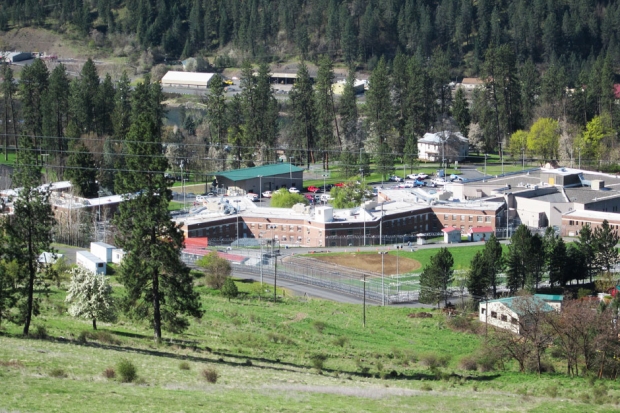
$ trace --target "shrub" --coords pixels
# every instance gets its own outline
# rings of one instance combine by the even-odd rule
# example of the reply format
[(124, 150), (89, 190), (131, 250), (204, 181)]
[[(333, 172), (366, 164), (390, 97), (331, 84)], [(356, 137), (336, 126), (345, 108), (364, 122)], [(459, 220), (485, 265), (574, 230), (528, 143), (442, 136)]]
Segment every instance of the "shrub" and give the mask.
[(434, 353), (426, 353), (420, 357), (420, 362), (424, 365), (430, 369), (435, 369), (439, 367), (446, 367), (451, 357), (447, 355), (438, 355)]
[(340, 336), (340, 337), (335, 338), (332, 342), (335, 346), (344, 347), (349, 341), (348, 337), (344, 336)]
[(326, 323), (325, 323), (321, 321), (314, 321), (312, 324), (314, 328), (317, 332), (322, 333), (323, 331), (326, 327)]
[(216, 383), (219, 377), (218, 371), (213, 368), (205, 368), (201, 373), (204, 379), (208, 382), (214, 384)]
[(66, 378), (67, 376), (67, 375), (63, 369), (59, 368), (54, 368), (49, 372), (49, 376), (51, 377), (58, 378)]
[(558, 387), (555, 385), (551, 386), (547, 386), (549, 387), (545, 388), (545, 392), (548, 396), (552, 398), (556, 398), (558, 395)]
[(421, 390), (426, 391), (432, 391), (432, 387), (427, 383), (424, 383), (423, 385), (422, 383)]
[(579, 396), (579, 400), (583, 403), (589, 403), (590, 401), (590, 395), (587, 393), (581, 393)]
[(232, 278), (228, 277), (225, 280), (223, 285), (221, 289), (222, 296), (226, 298), (230, 301), (231, 298), (235, 298), (238, 296), (239, 292), (237, 287)]
[(112, 379), (116, 377), (116, 373), (114, 369), (110, 367), (109, 367), (105, 369), (103, 373), (103, 376), (108, 379)]
[(469, 371), (473, 371), (477, 370), (478, 365), (476, 360), (474, 356), (464, 356), (459, 362), (459, 368), (463, 370)]
[(296, 204), (301, 203), (307, 205), (308, 201), (303, 195), (299, 194), (290, 193), (286, 188), (282, 188), (277, 191), (273, 192), (271, 201), (270, 203), (271, 207), (278, 208), (292, 208)]
[(35, 325), (34, 331), (30, 333), (30, 337), (37, 339), (46, 339), (48, 336), (48, 334), (45, 326), (41, 325), (37, 325), (36, 327)]
[(446, 324), (453, 330), (461, 332), (467, 332), (471, 333), (475, 332), (475, 328), (472, 324), (472, 320), (466, 316), (458, 316), (454, 317), (448, 317)]
[(184, 361), (183, 361), (179, 363), (179, 369), (182, 370), (190, 370), (190, 366), (188, 362)]
[(311, 356), (310, 359), (314, 368), (320, 371), (324, 368), (324, 364), (327, 359), (327, 355), (320, 353), (318, 353)]
[(592, 290), (584, 288), (579, 288), (577, 293), (577, 297), (578, 299), (586, 297), (591, 295), (592, 294)]
[(90, 332), (88, 335), (89, 338), (96, 340), (102, 343), (110, 344), (115, 345), (120, 345), (121, 341), (117, 339), (110, 333), (106, 331), (96, 331), (94, 332)]
[(77, 342), (81, 344), (87, 344), (88, 332), (84, 331), (81, 331), (78, 336), (77, 338)]
[(137, 370), (134, 364), (130, 361), (126, 359), (122, 359), (117, 365), (117, 369), (121, 382), (127, 383), (132, 382), (137, 378)]
[(287, 335), (277, 333), (269, 332), (267, 335), (268, 340), (272, 342), (277, 344), (278, 343), (283, 344), (294, 345), (295, 343), (293, 340), (286, 336)]

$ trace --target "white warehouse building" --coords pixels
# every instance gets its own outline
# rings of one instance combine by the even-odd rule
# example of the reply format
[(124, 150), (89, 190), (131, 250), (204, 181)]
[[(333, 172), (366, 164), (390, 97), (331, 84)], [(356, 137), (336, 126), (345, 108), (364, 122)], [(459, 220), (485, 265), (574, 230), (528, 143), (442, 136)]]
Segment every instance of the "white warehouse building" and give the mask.
[(93, 254), (87, 251), (76, 251), (76, 264), (98, 275), (106, 275), (106, 261), (101, 259)]
[(181, 71), (168, 71), (161, 80), (162, 87), (178, 87), (189, 88), (206, 89), (214, 75), (214, 73), (185, 72)]

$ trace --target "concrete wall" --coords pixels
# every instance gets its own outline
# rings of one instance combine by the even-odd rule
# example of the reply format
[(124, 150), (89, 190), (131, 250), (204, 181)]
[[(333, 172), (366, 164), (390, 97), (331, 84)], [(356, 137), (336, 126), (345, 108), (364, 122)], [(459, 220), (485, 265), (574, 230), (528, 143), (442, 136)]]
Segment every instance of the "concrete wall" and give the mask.
[(500, 328), (511, 331), (518, 334), (519, 332), (518, 316), (511, 310), (503, 304), (499, 302), (481, 302), (479, 309), (479, 321)]

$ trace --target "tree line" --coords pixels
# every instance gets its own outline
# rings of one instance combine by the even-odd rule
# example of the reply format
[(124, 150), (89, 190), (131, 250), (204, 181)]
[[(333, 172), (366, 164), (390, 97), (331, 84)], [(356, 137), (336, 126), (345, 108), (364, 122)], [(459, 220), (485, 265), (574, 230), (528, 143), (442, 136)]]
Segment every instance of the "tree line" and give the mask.
[[(605, 219), (602, 224), (593, 230), (587, 223), (580, 229), (577, 241), (567, 244), (550, 226), (542, 237), (537, 233), (533, 234), (527, 226), (521, 224), (512, 236), (505, 252), (494, 234), (486, 242), (483, 250), (476, 253), (472, 259), (468, 273), (464, 281), (473, 304), (499, 297), (498, 289), (503, 286), (508, 288), (510, 296), (522, 291), (533, 293), (539, 288), (542, 281), (547, 280), (551, 288), (565, 287), (572, 282), (591, 285), (596, 281), (595, 286), (599, 291), (604, 292), (615, 285), (611, 271), (620, 260), (620, 256), (616, 246), (620, 238)], [(455, 281), (452, 255), (447, 248), (442, 248), (431, 260), (420, 275), (420, 302), (439, 305), (443, 301), (446, 305), (451, 295), (450, 288)]]
[[(124, 294), (118, 305), (124, 312), (135, 319), (148, 321), (153, 329), (155, 339), (160, 341), (163, 329), (182, 332), (189, 324), (188, 317), (201, 317), (203, 312), (189, 268), (179, 259), (184, 237), (181, 227), (169, 219), (168, 205), (171, 199), (170, 182), (166, 177), (169, 162), (162, 156), (163, 120), (164, 109), (161, 87), (147, 76), (132, 92), (126, 115), (126, 135), (122, 133), (118, 151), (123, 154), (123, 166), (112, 177), (116, 189), (126, 195), (112, 224), (118, 229), (115, 244), (128, 252), (118, 271), (118, 279), (124, 286)], [(2, 216), (0, 242), (0, 320), (6, 319), (23, 325), (23, 334), (28, 335), (32, 318), (39, 313), (41, 299), (49, 290), (49, 279), (53, 277), (54, 267), (45, 265), (38, 257), (43, 252), (55, 252), (51, 245), (55, 220), (49, 197), (49, 187), (42, 187), (41, 163), (37, 159), (40, 155), (40, 148), (35, 145), (39, 137), (29, 129), (19, 139), (14, 176), (14, 181), (21, 188), (14, 201), (14, 214)], [(86, 114), (83, 119), (91, 119), (83, 125), (98, 125), (96, 121)], [(76, 307), (75, 314), (84, 312)]]

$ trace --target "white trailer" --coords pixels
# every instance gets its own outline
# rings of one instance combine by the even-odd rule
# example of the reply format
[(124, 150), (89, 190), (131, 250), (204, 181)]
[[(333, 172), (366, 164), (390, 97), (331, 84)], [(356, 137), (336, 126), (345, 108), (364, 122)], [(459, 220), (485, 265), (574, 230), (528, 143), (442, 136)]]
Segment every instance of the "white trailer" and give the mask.
[(112, 262), (115, 264), (120, 264), (122, 261), (125, 255), (125, 253), (123, 249), (114, 248), (112, 255)]
[(106, 275), (106, 261), (101, 259), (93, 254), (87, 251), (77, 251), (76, 254), (76, 264), (96, 274), (101, 275)]
[(113, 262), (113, 251), (116, 247), (102, 242), (91, 242), (90, 247), (90, 251), (91, 253), (107, 263)]

